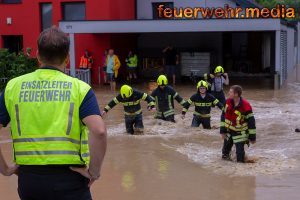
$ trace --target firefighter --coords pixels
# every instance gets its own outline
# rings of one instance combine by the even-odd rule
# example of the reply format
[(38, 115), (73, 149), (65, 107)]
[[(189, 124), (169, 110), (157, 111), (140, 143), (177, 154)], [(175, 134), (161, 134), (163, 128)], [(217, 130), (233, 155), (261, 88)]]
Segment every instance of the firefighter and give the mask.
[(248, 140), (253, 145), (256, 141), (256, 130), (254, 114), (253, 114), (251, 106), (248, 101), (247, 101), (241, 97), (242, 89), (240, 85), (235, 85), (230, 88), (228, 95), (230, 99), (227, 99), (225, 107), (221, 117), (221, 123), (220, 132), (224, 141), (222, 152), (222, 158), (226, 160), (231, 160), (230, 154), (233, 144), (235, 144), (236, 148), (237, 162), (245, 162), (245, 154), (244, 145), (249, 144)]
[(212, 95), (216, 98), (217, 98), (224, 106), (226, 101), (223, 89), (223, 85), (229, 85), (229, 78), (227, 73), (224, 73), (224, 70), (222, 66), (217, 66), (214, 71), (214, 74), (204, 74), (204, 80), (210, 83), (211, 85), (211, 91)]
[(191, 126), (194, 127), (199, 127), (201, 123), (204, 129), (211, 129), (210, 119), (211, 117), (210, 113), (211, 111), (211, 107), (214, 106), (218, 106), (222, 111), (223, 107), (223, 104), (217, 99), (213, 96), (211, 94), (207, 93), (208, 87), (208, 82), (202, 80), (198, 82), (197, 87), (197, 93), (193, 94), (190, 98), (184, 105), (184, 107), (182, 111), (182, 119), (184, 119), (185, 115), (189, 108), (192, 103), (196, 104), (195, 105), (195, 110), (193, 116), (193, 120)]
[(166, 76), (164, 75), (160, 75), (157, 80), (158, 87), (152, 92), (151, 96), (155, 99), (156, 107), (156, 111), (155, 118), (160, 119), (167, 121), (175, 122), (174, 115), (175, 115), (174, 106), (174, 99), (180, 104), (183, 106), (185, 102), (181, 96), (170, 86), (168, 84), (168, 80)]
[(126, 129), (127, 133), (132, 134), (134, 134), (134, 127), (136, 132), (142, 133), (143, 131), (144, 125), (143, 127), (142, 111), (140, 103), (141, 99), (148, 102), (148, 110), (154, 110), (155, 103), (151, 97), (145, 93), (139, 91), (134, 89), (128, 85), (123, 85), (120, 90), (120, 94), (110, 101), (108, 105), (106, 105), (103, 112), (102, 111), (102, 116), (103, 116), (116, 105), (119, 103), (122, 103), (124, 107), (125, 115), (125, 121)]

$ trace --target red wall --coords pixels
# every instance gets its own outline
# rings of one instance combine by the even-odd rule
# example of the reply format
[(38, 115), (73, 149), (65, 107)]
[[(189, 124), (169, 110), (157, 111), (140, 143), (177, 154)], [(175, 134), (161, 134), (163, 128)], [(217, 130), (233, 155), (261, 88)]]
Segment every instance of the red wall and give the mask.
[[(0, 4), (0, 48), (3, 47), (2, 35), (23, 35), (23, 48), (32, 47), (32, 56), (34, 56), (37, 48), (36, 42), (41, 30), (40, 8), (39, 3), (45, 2), (47, 3), (52, 2), (53, 10), (53, 24), (58, 25), (58, 23), (62, 18), (61, 2), (84, 2), (81, 0), (23, 0), (22, 4)], [(92, 71), (92, 79), (93, 83), (98, 83), (98, 67), (102, 61), (101, 62), (102, 56), (104, 50), (115, 46), (122, 50), (123, 48), (122, 42), (127, 43), (127, 39), (124, 38), (116, 44), (113, 37), (108, 34), (75, 34), (75, 44), (76, 66), (79, 66), (79, 60), (85, 49), (88, 49), (91, 53), (94, 59), (94, 63)], [(86, 0), (86, 20), (131, 20), (135, 19), (135, 0)], [(6, 18), (11, 16), (12, 20), (12, 25), (6, 25)]]

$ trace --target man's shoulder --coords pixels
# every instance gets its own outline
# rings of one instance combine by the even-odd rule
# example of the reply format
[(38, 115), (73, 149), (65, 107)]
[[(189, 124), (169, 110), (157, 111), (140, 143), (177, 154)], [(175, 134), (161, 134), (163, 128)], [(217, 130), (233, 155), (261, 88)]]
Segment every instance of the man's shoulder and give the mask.
[(252, 109), (250, 104), (249, 101), (243, 98), (242, 99), (242, 103), (243, 107), (247, 110), (248, 109)]
[(172, 86), (168, 85), (166, 85), (166, 89), (169, 91), (173, 91), (172, 92), (174, 91), (175, 93), (175, 90)]
[(30, 78), (34, 72), (30, 72), (30, 73), (25, 74), (14, 78), (8, 81), (6, 88), (7, 87), (8, 87), (15, 84), (16, 83), (20, 82), (27, 79), (31, 79)]

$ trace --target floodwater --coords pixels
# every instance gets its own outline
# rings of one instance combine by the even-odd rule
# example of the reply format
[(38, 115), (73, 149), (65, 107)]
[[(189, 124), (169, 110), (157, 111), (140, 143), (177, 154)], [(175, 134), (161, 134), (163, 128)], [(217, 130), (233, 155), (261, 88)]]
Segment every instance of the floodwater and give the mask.
[[(258, 160), (253, 164), (242, 164), (220, 160), (222, 143), (219, 133), (219, 126), (220, 112), (217, 107), (212, 109), (212, 130), (205, 130), (198, 128), (191, 128), (193, 106), (190, 108), (184, 120), (180, 119), (181, 107), (176, 103), (176, 124), (153, 119), (153, 113), (146, 110), (146, 104), (143, 101), (145, 134), (132, 136), (125, 133), (122, 105), (118, 105), (104, 117), (108, 128), (108, 148), (102, 171), (102, 178), (92, 186), (94, 200), (232, 200), (236, 199), (251, 200), (289, 200), (300, 199), (300, 133), (295, 133), (294, 129), (300, 126), (300, 84), (294, 83), (279, 91), (275, 91), (269, 88), (269, 84), (263, 84), (255, 81), (255, 85), (246, 85), (247, 81), (240, 81), (245, 90), (243, 95), (252, 105), (256, 120), (257, 132), (257, 144), (245, 148), (247, 155)], [(0, 176), (0, 199), (10, 200), (18, 199), (16, 190), (17, 186), (17, 176), (8, 177)], [(102, 109), (115, 94), (109, 91), (109, 86), (95, 87), (96, 94)], [(2, 150), (7, 158), (11, 156), (10, 143), (8, 133), (10, 129), (4, 128), (1, 135)], [(195, 86), (183, 84), (175, 87), (181, 96), (187, 99), (195, 92)], [(138, 89), (149, 92), (155, 86), (151, 83), (145, 83), (137, 86)]]

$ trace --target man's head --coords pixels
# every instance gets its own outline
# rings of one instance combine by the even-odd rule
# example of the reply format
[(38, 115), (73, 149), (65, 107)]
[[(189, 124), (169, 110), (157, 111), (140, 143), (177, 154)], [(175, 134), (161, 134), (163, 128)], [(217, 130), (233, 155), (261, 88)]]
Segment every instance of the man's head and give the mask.
[(86, 48), (84, 55), (87, 57), (89, 57), (89, 52)]
[(229, 98), (237, 98), (241, 97), (242, 93), (242, 87), (238, 85), (235, 85), (231, 86), (231, 87), (228, 93)]
[(114, 54), (114, 50), (113, 49), (109, 49), (108, 54), (111, 56), (115, 55)]
[(70, 42), (68, 36), (58, 28), (54, 26), (52, 27), (47, 29), (42, 32), (39, 37), (37, 42), (38, 44), (38, 49), (37, 56), (39, 61), (42, 65), (46, 65), (57, 66), (66, 65), (68, 61), (69, 49)]
[(206, 81), (202, 80), (198, 82), (197, 87), (197, 88), (201, 95), (202, 94), (206, 94), (206, 93), (208, 89), (208, 83)]
[(104, 51), (104, 55), (107, 55), (109, 50), (110, 49), (105, 49)]

